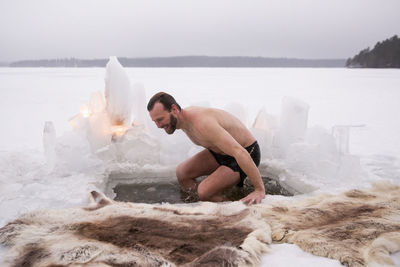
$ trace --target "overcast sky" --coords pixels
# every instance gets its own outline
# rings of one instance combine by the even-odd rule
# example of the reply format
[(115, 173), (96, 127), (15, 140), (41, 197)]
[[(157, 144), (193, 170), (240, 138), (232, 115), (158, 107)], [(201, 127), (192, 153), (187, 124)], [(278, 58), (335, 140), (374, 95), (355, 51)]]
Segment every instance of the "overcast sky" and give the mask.
[(56, 58), (74, 57), (81, 58), (105, 58), (112, 55), (131, 57), (174, 56), (185, 55), (238, 56), (290, 57), (301, 58), (348, 58), (368, 46), (372, 47), (376, 42), (400, 33), (400, 0), (211, 0), (29, 0), (0, 0), (0, 61), (11, 61), (25, 59)]

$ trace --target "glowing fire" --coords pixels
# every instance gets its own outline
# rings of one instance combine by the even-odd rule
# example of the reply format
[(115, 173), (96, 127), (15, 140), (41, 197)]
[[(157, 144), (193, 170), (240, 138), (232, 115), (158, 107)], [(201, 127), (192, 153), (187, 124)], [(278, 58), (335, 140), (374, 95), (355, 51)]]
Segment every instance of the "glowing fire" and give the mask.
[(85, 118), (90, 117), (88, 116), (92, 115), (92, 113), (89, 108), (87, 104), (85, 104), (87, 103), (83, 104), (80, 110), (81, 115)]
[(128, 127), (124, 125), (115, 125), (113, 126), (112, 127), (112, 135), (115, 136), (123, 136), (126, 132), (128, 129)]
[[(76, 115), (69, 120), (71, 127), (76, 130), (81, 131), (92, 136), (97, 136), (96, 138), (100, 138), (99, 136), (102, 136), (106, 138), (110, 138), (110, 134), (114, 137), (120, 137), (124, 136), (127, 131), (130, 127), (124, 124), (124, 121), (120, 120), (118, 121), (110, 122), (109, 117), (105, 109), (105, 105), (103, 101), (100, 93), (94, 93), (91, 98), (90, 103), (85, 103), (81, 106), (79, 114)], [(110, 129), (110, 123), (115, 125), (112, 125)]]

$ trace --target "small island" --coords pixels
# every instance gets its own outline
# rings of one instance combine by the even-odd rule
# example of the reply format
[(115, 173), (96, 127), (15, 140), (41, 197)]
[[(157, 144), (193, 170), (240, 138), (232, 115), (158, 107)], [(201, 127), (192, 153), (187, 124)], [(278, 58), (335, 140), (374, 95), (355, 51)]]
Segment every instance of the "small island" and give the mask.
[(378, 42), (371, 51), (369, 47), (365, 49), (360, 51), (357, 55), (352, 58), (349, 58), (346, 62), (346, 67), (355, 68), (400, 68), (400, 40), (396, 34), (394, 36), (381, 42)]

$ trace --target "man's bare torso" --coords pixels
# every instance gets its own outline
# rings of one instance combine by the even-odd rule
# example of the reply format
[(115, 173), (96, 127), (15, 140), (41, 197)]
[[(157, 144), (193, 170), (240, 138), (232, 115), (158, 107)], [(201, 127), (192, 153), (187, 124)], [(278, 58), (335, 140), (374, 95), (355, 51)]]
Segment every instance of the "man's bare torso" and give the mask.
[(200, 132), (201, 127), (208, 123), (216, 122), (224, 130), (228, 132), (241, 146), (246, 147), (252, 144), (255, 140), (255, 139), (250, 132), (242, 122), (228, 112), (219, 109), (199, 107), (189, 107), (185, 109), (185, 115), (190, 123), (186, 127), (182, 129), (192, 141), (196, 144), (212, 150), (217, 153), (223, 154), (223, 152), (210, 140), (204, 137)]

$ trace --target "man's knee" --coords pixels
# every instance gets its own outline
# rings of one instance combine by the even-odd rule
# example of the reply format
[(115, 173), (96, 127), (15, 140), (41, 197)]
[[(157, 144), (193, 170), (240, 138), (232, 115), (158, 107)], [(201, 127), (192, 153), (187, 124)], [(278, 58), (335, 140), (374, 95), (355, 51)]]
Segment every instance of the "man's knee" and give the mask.
[(183, 162), (176, 167), (176, 175), (178, 182), (179, 183), (181, 187), (188, 189), (194, 188), (195, 177), (193, 177), (193, 173), (187, 167)]
[(186, 171), (183, 163), (179, 164), (176, 168), (176, 175), (179, 182), (181, 182), (187, 179), (187, 171)]

